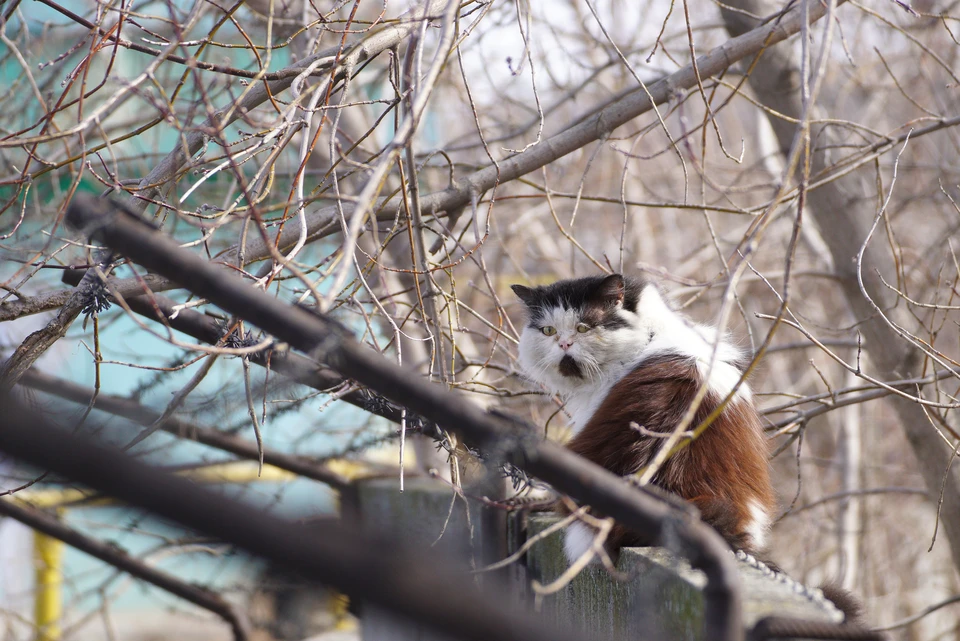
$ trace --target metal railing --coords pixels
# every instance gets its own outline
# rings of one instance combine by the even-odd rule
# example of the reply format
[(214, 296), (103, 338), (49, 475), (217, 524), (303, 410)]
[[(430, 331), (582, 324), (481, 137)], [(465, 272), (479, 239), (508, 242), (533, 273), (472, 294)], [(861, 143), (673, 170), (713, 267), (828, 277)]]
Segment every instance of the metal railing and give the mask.
[(532, 437), (533, 431), (519, 421), (486, 413), (448, 392), (415, 377), (355, 341), (338, 323), (311, 311), (284, 303), (252, 288), (241, 279), (180, 247), (171, 239), (114, 203), (77, 193), (67, 212), (68, 222), (136, 262), (178, 283), (187, 284), (187, 289), (255, 325), (325, 365), (455, 433), (494, 460), (502, 460), (550, 483), (553, 487), (613, 517), (625, 525), (647, 533), (652, 540), (673, 547), (707, 575), (705, 625), (711, 639), (722, 641), (742, 639), (741, 606), (734, 560), (723, 540), (711, 528), (607, 471), (580, 458), (559, 445)]
[[(62, 638), (64, 566), (65, 541), (111, 565), (128, 561), (134, 565), (134, 575), (227, 619), (230, 623), (238, 615), (213, 593), (204, 596), (175, 577), (158, 570), (146, 571), (150, 567), (132, 558), (126, 559), (121, 549), (114, 545), (102, 545), (95, 540), (66, 526), (61, 520), (69, 510), (109, 505), (124, 507), (121, 503), (107, 496), (91, 498), (91, 492), (73, 488), (55, 489), (51, 488), (35, 489), (29, 488), (18, 492), (13, 496), (0, 498), (0, 513), (21, 522), (33, 529), (34, 581), (33, 620), (37, 641), (58, 641)], [(251, 462), (237, 461), (184, 470), (178, 474), (196, 483), (209, 484), (241, 484), (290, 481), (301, 477), (298, 472), (267, 464), (261, 469)], [(358, 461), (334, 460), (326, 462), (325, 469), (338, 475), (346, 484), (371, 473), (372, 468)]]

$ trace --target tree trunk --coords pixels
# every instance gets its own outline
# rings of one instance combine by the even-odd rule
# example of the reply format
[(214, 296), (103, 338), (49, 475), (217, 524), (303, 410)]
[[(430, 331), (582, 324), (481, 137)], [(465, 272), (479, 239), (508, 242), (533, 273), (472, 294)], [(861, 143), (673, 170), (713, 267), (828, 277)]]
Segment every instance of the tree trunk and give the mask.
[[(887, 381), (917, 374), (923, 354), (898, 335), (873, 308), (858, 284), (856, 258), (877, 213), (878, 196), (875, 182), (863, 171), (852, 171), (808, 192), (806, 205), (830, 250), (843, 291), (864, 338), (864, 346), (875, 368), (874, 376)], [(943, 488), (943, 502), (940, 512), (941, 526), (948, 539), (955, 565), (960, 563), (960, 465), (952, 466), (944, 479), (953, 453), (933, 428), (920, 405), (895, 395), (890, 401), (900, 420), (905, 434), (919, 463), (919, 469), (932, 497), (939, 497)], [(796, 50), (788, 45), (767, 49), (749, 76), (749, 86), (761, 103), (786, 116), (796, 119), (801, 115), (800, 60)], [(897, 282), (893, 257), (882, 239), (875, 238), (863, 256), (862, 271), (865, 291), (890, 318), (902, 326), (912, 327), (902, 304), (896, 309), (897, 296), (881, 282), (879, 274), (883, 274), (887, 282)], [(761, 0), (727, 0), (732, 10), (721, 11), (727, 30), (733, 37), (746, 32), (760, 22), (736, 10), (759, 16), (771, 14), (777, 8)], [(811, 175), (817, 175), (830, 165), (829, 147), (838, 140), (830, 126), (811, 124), (810, 138), (812, 142)], [(796, 123), (769, 116), (783, 154), (788, 154), (796, 136)], [(818, 112), (823, 115), (830, 115), (834, 94), (826, 83), (820, 93)]]

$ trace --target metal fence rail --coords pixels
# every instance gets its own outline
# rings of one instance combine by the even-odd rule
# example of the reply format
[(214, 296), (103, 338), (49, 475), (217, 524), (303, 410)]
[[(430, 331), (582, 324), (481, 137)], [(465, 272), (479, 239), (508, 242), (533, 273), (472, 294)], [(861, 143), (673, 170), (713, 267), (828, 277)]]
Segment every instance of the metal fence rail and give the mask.
[(360, 597), (410, 619), (417, 620), (455, 638), (482, 641), (567, 641), (576, 638), (571, 632), (553, 629), (530, 617), (516, 614), (514, 608), (488, 594), (480, 594), (472, 582), (445, 569), (443, 559), (416, 555), (387, 540), (374, 539), (352, 528), (334, 523), (316, 524), (309, 526), (272, 516), (258, 509), (227, 498), (190, 481), (145, 465), (126, 455), (92, 444), (86, 439), (58, 429), (7, 395), (0, 397), (0, 451), (78, 481), (94, 489), (233, 544), (263, 558), (337, 588), (355, 598)]
[(431, 385), (355, 341), (339, 324), (323, 316), (285, 303), (249, 286), (246, 282), (187, 250), (116, 203), (78, 194), (68, 207), (67, 222), (145, 267), (185, 286), (190, 290), (349, 377), (459, 435), (492, 458), (507, 461), (550, 483), (553, 487), (613, 517), (629, 527), (642, 531), (659, 544), (671, 546), (707, 575), (705, 627), (711, 639), (733, 641), (744, 638), (735, 563), (726, 544), (715, 531), (699, 521), (556, 444), (532, 437), (533, 431), (522, 422), (488, 414), (447, 391)]

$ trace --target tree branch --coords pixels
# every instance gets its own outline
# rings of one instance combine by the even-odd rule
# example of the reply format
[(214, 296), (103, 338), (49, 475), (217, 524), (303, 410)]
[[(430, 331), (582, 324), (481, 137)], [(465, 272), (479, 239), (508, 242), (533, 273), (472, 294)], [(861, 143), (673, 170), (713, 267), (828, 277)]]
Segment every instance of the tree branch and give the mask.
[[(333, 522), (308, 525), (280, 518), (144, 464), (118, 452), (93, 445), (85, 438), (56, 428), (23, 407), (7, 395), (1, 395), (4, 412), (0, 419), (0, 450), (22, 460), (76, 480), (99, 491), (235, 545), (305, 576), (332, 585), (352, 596), (386, 608), (402, 617), (422, 622), (453, 638), (475, 641), (573, 641), (574, 635), (517, 613), (515, 605), (493, 597), (496, 593), (479, 596), (473, 583), (446, 570), (443, 559), (412, 554), (384, 535), (378, 541), (353, 528)], [(4, 513), (12, 513), (12, 502), (0, 501)], [(30, 525), (48, 526), (48, 522), (35, 519)]]
[(250, 626), (245, 617), (217, 594), (200, 587), (186, 583), (158, 570), (131, 556), (115, 544), (102, 542), (80, 533), (38, 509), (21, 505), (13, 498), (2, 498), (0, 502), (0, 514), (10, 517), (39, 532), (61, 541), (122, 571), (215, 614), (231, 625), (235, 641), (243, 641), (249, 638)]
[[(245, 440), (213, 429), (205, 428), (171, 415), (160, 424), (160, 429), (175, 436), (228, 452), (245, 459), (259, 462), (260, 452), (256, 445)], [(349, 486), (349, 480), (326, 465), (303, 456), (294, 456), (263, 448), (263, 462), (299, 475), (325, 484), (339, 491)], [(87, 406), (94, 397), (94, 391), (66, 380), (51, 376), (32, 369), (19, 381), (21, 385)], [(125, 418), (144, 426), (153, 425), (162, 414), (130, 399), (100, 393), (95, 396), (94, 409)]]
[[(191, 129), (184, 134), (181, 142), (139, 183), (131, 203), (132, 208), (141, 213), (154, 199), (159, 199), (168, 185), (200, 150), (214, 132), (220, 132), (237, 119), (266, 101), (269, 97), (287, 89), (298, 75), (315, 63), (331, 57), (331, 64), (341, 47), (335, 48), (307, 57), (283, 71), (296, 72), (268, 82), (259, 82), (249, 88), (238, 103), (232, 104), (209, 117), (201, 126)], [(66, 334), (67, 330), (81, 312), (94, 284), (94, 270), (88, 270), (86, 276), (63, 304), (56, 318), (43, 328), (29, 335), (0, 368), (0, 391), (9, 390), (45, 351)], [(339, 70), (354, 69), (361, 63), (397, 45), (419, 26), (421, 20), (437, 15), (445, 3), (441, 0), (431, 0), (412, 15), (412, 19), (399, 21), (367, 36), (340, 59)], [(260, 260), (272, 255), (266, 245), (262, 245), (262, 254), (255, 255), (251, 260)]]
[[(857, 172), (848, 172), (807, 192), (807, 205), (829, 249), (847, 301), (865, 338), (864, 346), (881, 379), (894, 380), (914, 375), (920, 370), (921, 352), (910, 347), (876, 312), (858, 284), (856, 259), (876, 213), (873, 207), (876, 195), (868, 192), (869, 179)], [(891, 401), (918, 462), (931, 497), (939, 497), (943, 486), (943, 503), (940, 516), (947, 534), (955, 565), (960, 568), (960, 471), (949, 463), (953, 455), (929, 423), (922, 407), (906, 398), (894, 397)], [(794, 143), (797, 128), (795, 121), (803, 111), (800, 97), (795, 83), (800, 65), (793, 50), (784, 47), (765, 51), (747, 79), (761, 103), (793, 120), (770, 118), (782, 151), (786, 153)], [(894, 257), (874, 243), (863, 253), (862, 270), (865, 292), (885, 310), (890, 309), (897, 298), (884, 286), (881, 276), (895, 274)], [(830, 169), (829, 155), (837, 143), (833, 129), (818, 120), (811, 125), (810, 140), (816, 142), (810, 157), (811, 175), (822, 175)], [(729, 32), (733, 35), (747, 32), (756, 22), (747, 16), (761, 14), (768, 5), (761, 0), (732, 0), (729, 6), (744, 12), (722, 11)], [(825, 88), (823, 104), (829, 105), (831, 101)]]
[(712, 528), (553, 442), (540, 440), (530, 425), (485, 413), (460, 397), (424, 381), (353, 340), (338, 323), (275, 299), (196, 255), (179, 247), (173, 240), (134, 217), (117, 211), (107, 202), (78, 193), (67, 213), (68, 223), (87, 232), (137, 262), (176, 281), (188, 283), (191, 291), (252, 323), (363, 384), (461, 436), (494, 460), (505, 460), (546, 481), (557, 489), (617, 519), (625, 526), (646, 533), (657, 545), (679, 546), (678, 552), (706, 574), (704, 626), (710, 639), (735, 640), (743, 637), (741, 604), (736, 565), (727, 545)]

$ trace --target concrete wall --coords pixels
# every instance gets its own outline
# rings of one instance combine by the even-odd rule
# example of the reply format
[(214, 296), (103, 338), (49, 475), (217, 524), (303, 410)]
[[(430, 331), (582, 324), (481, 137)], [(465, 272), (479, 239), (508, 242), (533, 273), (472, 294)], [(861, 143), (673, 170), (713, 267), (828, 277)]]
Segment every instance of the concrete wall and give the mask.
[[(520, 561), (493, 575), (478, 575), (478, 581), (506, 581), (519, 606), (535, 609), (547, 620), (582, 630), (583, 638), (656, 641), (702, 641), (703, 592), (704, 575), (660, 548), (627, 548), (621, 551), (617, 568), (622, 577), (613, 577), (600, 565), (589, 566), (558, 593), (538, 597), (531, 588), (531, 581), (549, 585), (568, 568), (562, 547), (562, 532), (556, 532), (537, 542)], [(453, 500), (452, 488), (435, 480), (410, 478), (406, 482), (406, 491), (400, 494), (396, 479), (380, 479), (361, 482), (356, 491), (356, 509), (363, 526), (373, 533), (388, 533), (440, 555), (450, 556), (466, 570), (498, 562), (558, 519), (552, 514), (507, 515), (502, 511), (483, 507), (476, 501)], [(741, 555), (739, 559), (745, 606), (744, 617), (748, 629), (764, 616), (775, 615), (838, 623), (843, 616), (817, 592), (792, 581)], [(363, 609), (361, 628), (363, 641), (442, 641), (419, 627), (371, 608)]]
[[(422, 477), (405, 478), (405, 490), (400, 494), (398, 478), (392, 477), (358, 481), (354, 495), (356, 516), (365, 530), (376, 536), (389, 536), (422, 548), (441, 562), (453, 563), (465, 572), (488, 565), (504, 557), (506, 553), (505, 514), (501, 511), (485, 509), (476, 501), (457, 498), (449, 485), (440, 481)], [(447, 637), (440, 637), (415, 624), (397, 618), (380, 610), (364, 604), (361, 615), (361, 636), (364, 641), (448, 641)], [(496, 576), (477, 575), (478, 588), (486, 581), (502, 579), (503, 573)]]
[[(617, 562), (617, 570), (623, 577), (612, 577), (602, 565), (589, 565), (566, 587), (554, 595), (542, 597), (542, 613), (562, 625), (582, 628), (589, 637), (675, 641), (698, 641), (702, 639), (703, 609), (702, 589), (706, 582), (704, 574), (662, 548), (623, 548)], [(738, 557), (744, 605), (744, 622), (748, 630), (760, 619), (772, 615), (827, 622), (841, 622), (842, 614), (816, 590), (809, 589), (782, 575), (775, 574), (744, 554)], [(569, 567), (562, 548), (562, 532), (558, 532), (535, 544), (526, 556), (527, 577), (548, 585)], [(526, 536), (532, 537), (558, 520), (553, 514), (533, 514), (526, 517)], [(527, 588), (528, 598), (536, 600), (532, 590)]]

